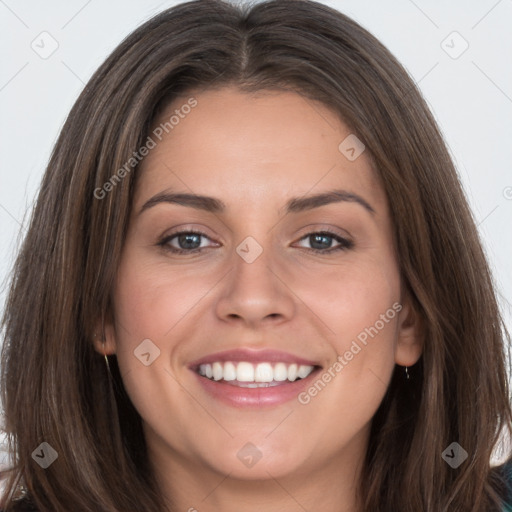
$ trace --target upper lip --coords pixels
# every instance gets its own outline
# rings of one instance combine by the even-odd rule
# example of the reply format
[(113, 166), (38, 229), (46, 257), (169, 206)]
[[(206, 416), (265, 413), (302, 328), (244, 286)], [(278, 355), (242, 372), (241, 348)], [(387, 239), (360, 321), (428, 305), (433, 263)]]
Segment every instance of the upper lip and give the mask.
[(249, 362), (253, 363), (268, 362), (282, 362), (291, 364), (295, 363), (300, 365), (319, 366), (318, 362), (310, 360), (282, 351), (270, 349), (262, 349), (258, 350), (250, 349), (232, 349), (207, 355), (190, 363), (189, 367), (196, 370), (202, 364), (210, 364), (214, 362)]

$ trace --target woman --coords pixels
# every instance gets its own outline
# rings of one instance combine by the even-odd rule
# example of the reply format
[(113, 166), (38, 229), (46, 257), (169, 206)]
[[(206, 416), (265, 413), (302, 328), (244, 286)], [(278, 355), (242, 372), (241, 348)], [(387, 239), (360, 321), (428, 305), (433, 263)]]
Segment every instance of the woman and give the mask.
[(73, 107), (50, 160), (30, 226), (17, 262), (4, 320), (2, 393), (8, 434), (16, 459), (3, 498), (4, 510), (121, 511), (230, 510), (429, 511), (499, 511), (509, 502), (507, 467), (490, 468), (491, 455), (499, 439), (510, 436), (511, 415), (505, 361), (506, 335), (477, 231), (446, 148), (426, 104), (406, 72), (379, 42), (345, 15), (312, 1), (276, 0), (242, 8), (218, 1), (187, 2), (161, 13), (130, 35), (96, 72)]

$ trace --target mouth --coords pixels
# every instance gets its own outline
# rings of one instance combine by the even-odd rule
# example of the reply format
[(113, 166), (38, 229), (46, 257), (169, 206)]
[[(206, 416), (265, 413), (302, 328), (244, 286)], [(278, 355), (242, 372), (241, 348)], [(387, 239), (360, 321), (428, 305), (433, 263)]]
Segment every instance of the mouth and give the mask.
[(236, 407), (258, 407), (278, 405), (294, 399), (313, 379), (322, 368), (318, 363), (304, 359), (282, 352), (265, 350), (265, 351), (236, 350), (211, 355), (191, 364), (190, 368), (196, 375), (202, 388), (208, 395), (225, 404)]
[(309, 365), (299, 365), (295, 363), (289, 364), (282, 362), (273, 363), (269, 362), (262, 362), (255, 364), (246, 361), (238, 362), (227, 361), (227, 362), (216, 361), (211, 364), (203, 364), (199, 365), (197, 372), (201, 376), (214, 381), (240, 387), (251, 388), (261, 388), (277, 386), (292, 382), (306, 378), (315, 370), (315, 366)]

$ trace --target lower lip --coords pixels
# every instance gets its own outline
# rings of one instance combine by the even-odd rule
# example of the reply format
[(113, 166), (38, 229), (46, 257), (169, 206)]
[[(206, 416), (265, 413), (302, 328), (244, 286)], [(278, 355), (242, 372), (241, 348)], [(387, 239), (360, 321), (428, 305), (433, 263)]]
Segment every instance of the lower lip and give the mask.
[(231, 406), (240, 408), (251, 407), (260, 407), (280, 405), (296, 398), (304, 389), (310, 385), (312, 381), (317, 375), (321, 368), (316, 368), (312, 373), (305, 378), (291, 382), (285, 382), (279, 385), (266, 387), (252, 388), (241, 387), (230, 384), (223, 381), (214, 381), (200, 375), (196, 372), (194, 372), (204, 390), (214, 398)]

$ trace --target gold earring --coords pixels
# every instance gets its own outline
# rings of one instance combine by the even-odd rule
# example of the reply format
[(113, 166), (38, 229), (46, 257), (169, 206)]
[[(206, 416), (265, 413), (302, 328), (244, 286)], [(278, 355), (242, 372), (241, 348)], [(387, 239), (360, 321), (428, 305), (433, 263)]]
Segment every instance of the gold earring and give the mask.
[(107, 355), (105, 351), (105, 341), (102, 341), (103, 350), (104, 354), (104, 358), (106, 363), (107, 369), (110, 375), (110, 370), (109, 363)]
[(408, 367), (405, 367), (405, 369), (406, 379), (409, 380), (410, 378), (410, 376), (408, 372)]
[[(111, 376), (111, 372), (107, 355), (105, 349), (105, 341), (106, 340), (102, 339), (102, 344), (104, 357), (109, 375)], [(98, 337), (98, 333), (94, 333), (94, 337)]]

